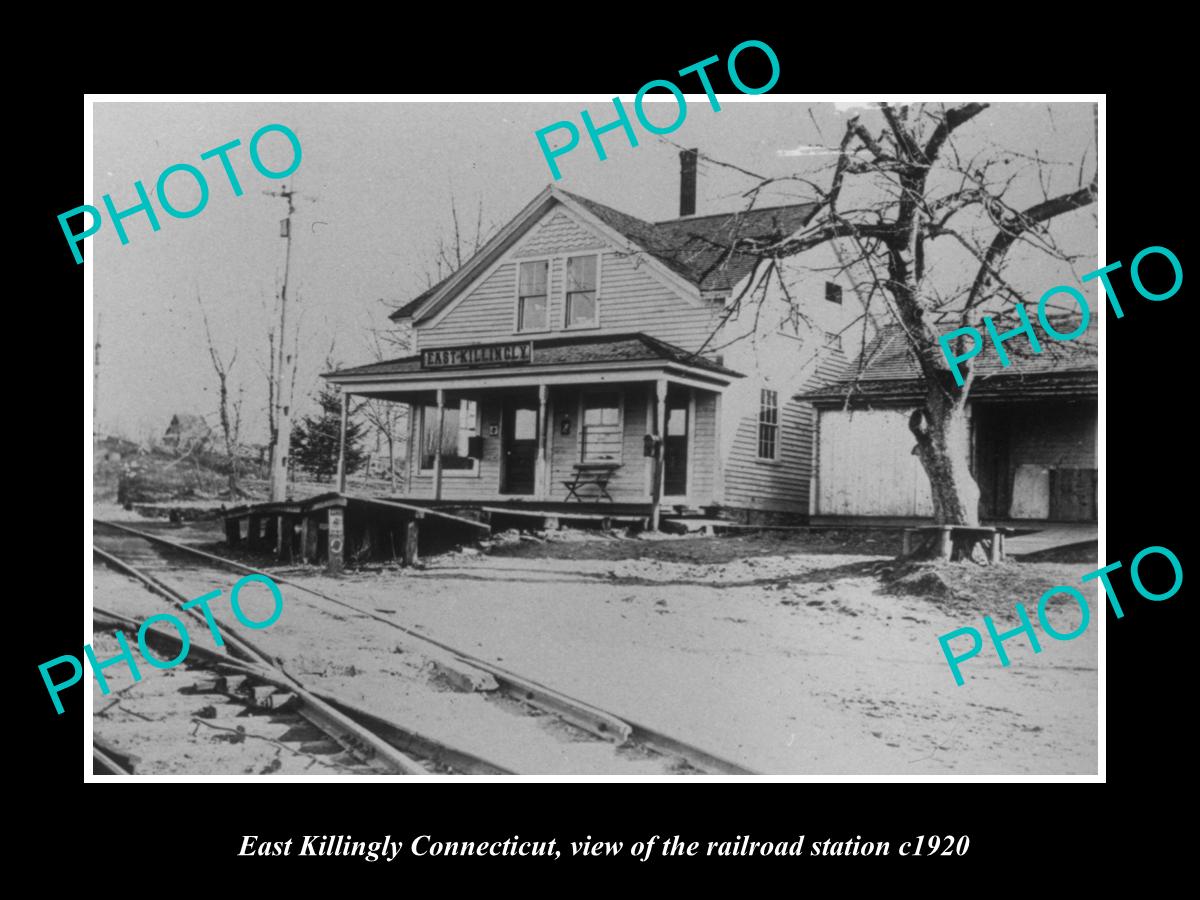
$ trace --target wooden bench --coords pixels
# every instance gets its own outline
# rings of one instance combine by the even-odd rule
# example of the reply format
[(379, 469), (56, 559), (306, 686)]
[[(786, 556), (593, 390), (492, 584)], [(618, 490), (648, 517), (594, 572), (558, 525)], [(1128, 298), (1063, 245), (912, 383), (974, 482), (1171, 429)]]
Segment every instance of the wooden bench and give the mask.
[(593, 486), (598, 489), (600, 497), (613, 503), (613, 499), (607, 490), (607, 485), (620, 467), (619, 463), (578, 463), (573, 466), (574, 476), (572, 480), (565, 480), (561, 483), (568, 490), (567, 502), (572, 498), (579, 502), (583, 502), (583, 498), (579, 496), (578, 490), (585, 487)]
[(903, 528), (901, 559), (920, 553), (928, 553), (936, 549), (938, 558), (953, 559), (957, 552), (966, 556), (975, 543), (983, 543), (991, 564), (1003, 562), (1005, 558), (1004, 543), (1005, 536), (1014, 532), (1011, 528), (980, 526), (976, 527), (939, 525)]

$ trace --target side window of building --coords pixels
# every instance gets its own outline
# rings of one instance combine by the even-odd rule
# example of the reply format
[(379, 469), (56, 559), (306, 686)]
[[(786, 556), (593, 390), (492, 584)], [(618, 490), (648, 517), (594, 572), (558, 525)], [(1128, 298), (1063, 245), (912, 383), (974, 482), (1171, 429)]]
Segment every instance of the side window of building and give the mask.
[(517, 326), (517, 331), (537, 331), (546, 330), (548, 326), (548, 262), (544, 260), (519, 263)]
[(433, 470), (436, 447), (441, 442), (441, 464), (444, 471), (462, 470), (475, 471), (477, 461), (468, 455), (469, 439), (478, 433), (478, 416), (477, 403), (472, 400), (462, 400), (456, 405), (447, 405), (444, 414), (444, 425), (439, 437), (437, 431), (438, 411), (436, 406), (426, 405), (423, 410), (420, 446), (421, 450), (420, 467), (423, 472)]
[(582, 427), (580, 432), (581, 462), (619, 462), (621, 458), (622, 432), (620, 402), (618, 393), (585, 393), (583, 401)]
[(843, 304), (843, 298), (842, 287), (836, 283), (827, 281), (825, 285), (825, 297), (828, 302), (839, 304)]
[(597, 264), (599, 257), (594, 255), (568, 257), (566, 266), (565, 321), (565, 328), (594, 327), (598, 325), (597, 293)]
[(778, 395), (776, 391), (764, 389), (760, 393), (760, 409), (758, 423), (758, 458), (765, 460), (778, 460), (779, 437), (778, 412)]

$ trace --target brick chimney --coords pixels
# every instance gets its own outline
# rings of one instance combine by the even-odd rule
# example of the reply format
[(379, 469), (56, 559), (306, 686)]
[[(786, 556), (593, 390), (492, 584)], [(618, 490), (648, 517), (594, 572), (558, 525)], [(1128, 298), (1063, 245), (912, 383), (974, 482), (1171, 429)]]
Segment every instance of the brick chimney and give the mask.
[(696, 210), (696, 182), (698, 149), (694, 148), (680, 151), (681, 178), (680, 183), (680, 217), (684, 217), (694, 215)]

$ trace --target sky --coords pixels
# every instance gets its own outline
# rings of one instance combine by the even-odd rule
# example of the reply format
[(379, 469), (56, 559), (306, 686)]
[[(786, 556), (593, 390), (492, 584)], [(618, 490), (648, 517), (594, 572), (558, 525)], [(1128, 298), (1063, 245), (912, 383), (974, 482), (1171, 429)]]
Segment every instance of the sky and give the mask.
[[(216, 424), (216, 384), (201, 316), (202, 301), (218, 351), (227, 359), (237, 352), (230, 383), (245, 387), (245, 440), (264, 441), (267, 310), (283, 276), (285, 240), (279, 235), (287, 204), (264, 193), (287, 186), (298, 192), (288, 285), (302, 333), (296, 407), (309, 411), (327, 361), (345, 366), (370, 361), (369, 330), (388, 327), (387, 311), (426, 289), (439, 239), (452, 236), (451, 198), (457, 203), (462, 230), (474, 234), (477, 209), (482, 208), (485, 229), (501, 227), (553, 179), (533, 133), (562, 119), (580, 124), (579, 109), (587, 108), (598, 127), (614, 118), (612, 102), (527, 102), (400, 103), (104, 102), (93, 105), (94, 206), (108, 193), (119, 211), (138, 203), (133, 182), (141, 180), (157, 208), (161, 229), (155, 233), (143, 213), (124, 219), (130, 243), (122, 246), (109, 220), (84, 246), (94, 272), (94, 315), (100, 347), (96, 402), (98, 428), (136, 439), (162, 433), (174, 413), (199, 413)], [(557, 160), (563, 175), (556, 185), (649, 221), (677, 217), (680, 145), (768, 178), (799, 174), (827, 185), (828, 167), (849, 115), (858, 113), (872, 131), (879, 125), (878, 111), (846, 105), (782, 101), (767, 94), (757, 98), (720, 97), (721, 111), (713, 111), (703, 95), (689, 96), (686, 119), (676, 132), (659, 139), (633, 123), (640, 145), (631, 148), (620, 130), (602, 136), (609, 158), (600, 162), (583, 133), (580, 145)], [(1091, 104), (995, 104), (962, 131), (962, 152), (1000, 148), (1049, 160), (1054, 189), (1073, 187), (1081, 157), (1089, 175), (1095, 168)], [(281, 181), (259, 175), (247, 154), (251, 136), (265, 124), (286, 124), (301, 140), (302, 160), (294, 175)], [(160, 172), (177, 163), (193, 164), (205, 174), (210, 191), (207, 206), (192, 218), (176, 219), (163, 213), (154, 189)], [(754, 178), (702, 159), (698, 174), (697, 214), (743, 209)], [(1095, 265), (1066, 266), (1039, 255), (1018, 253), (1009, 272), (1014, 285), (1032, 292), (1075, 280)], [(1063, 243), (1095, 259), (1095, 208), (1066, 216), (1054, 229)], [(235, 139), (242, 143), (229, 154), (245, 193), (235, 197), (217, 159), (201, 161), (200, 154)], [(271, 133), (260, 144), (264, 165), (279, 171), (292, 157), (286, 138)], [(811, 200), (809, 189), (791, 180), (762, 195), (758, 206)], [(199, 196), (188, 175), (177, 174), (166, 185), (174, 207), (188, 210)], [(1034, 203), (1042, 197), (1035, 181), (1019, 182), (1015, 201)], [(669, 96), (664, 107), (648, 104), (651, 120), (667, 124), (676, 112)]]

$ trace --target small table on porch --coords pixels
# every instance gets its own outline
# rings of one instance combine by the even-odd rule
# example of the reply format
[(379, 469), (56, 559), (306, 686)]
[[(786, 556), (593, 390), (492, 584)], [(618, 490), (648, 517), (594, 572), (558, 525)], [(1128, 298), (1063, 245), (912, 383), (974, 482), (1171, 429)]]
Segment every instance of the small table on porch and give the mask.
[(568, 491), (567, 501), (574, 499), (579, 502), (583, 502), (583, 498), (579, 496), (578, 490), (585, 487), (592, 486), (598, 488), (600, 497), (613, 503), (613, 499), (606, 489), (609, 482), (620, 467), (620, 463), (597, 463), (578, 463), (573, 466), (574, 474), (573, 479), (561, 482)]

